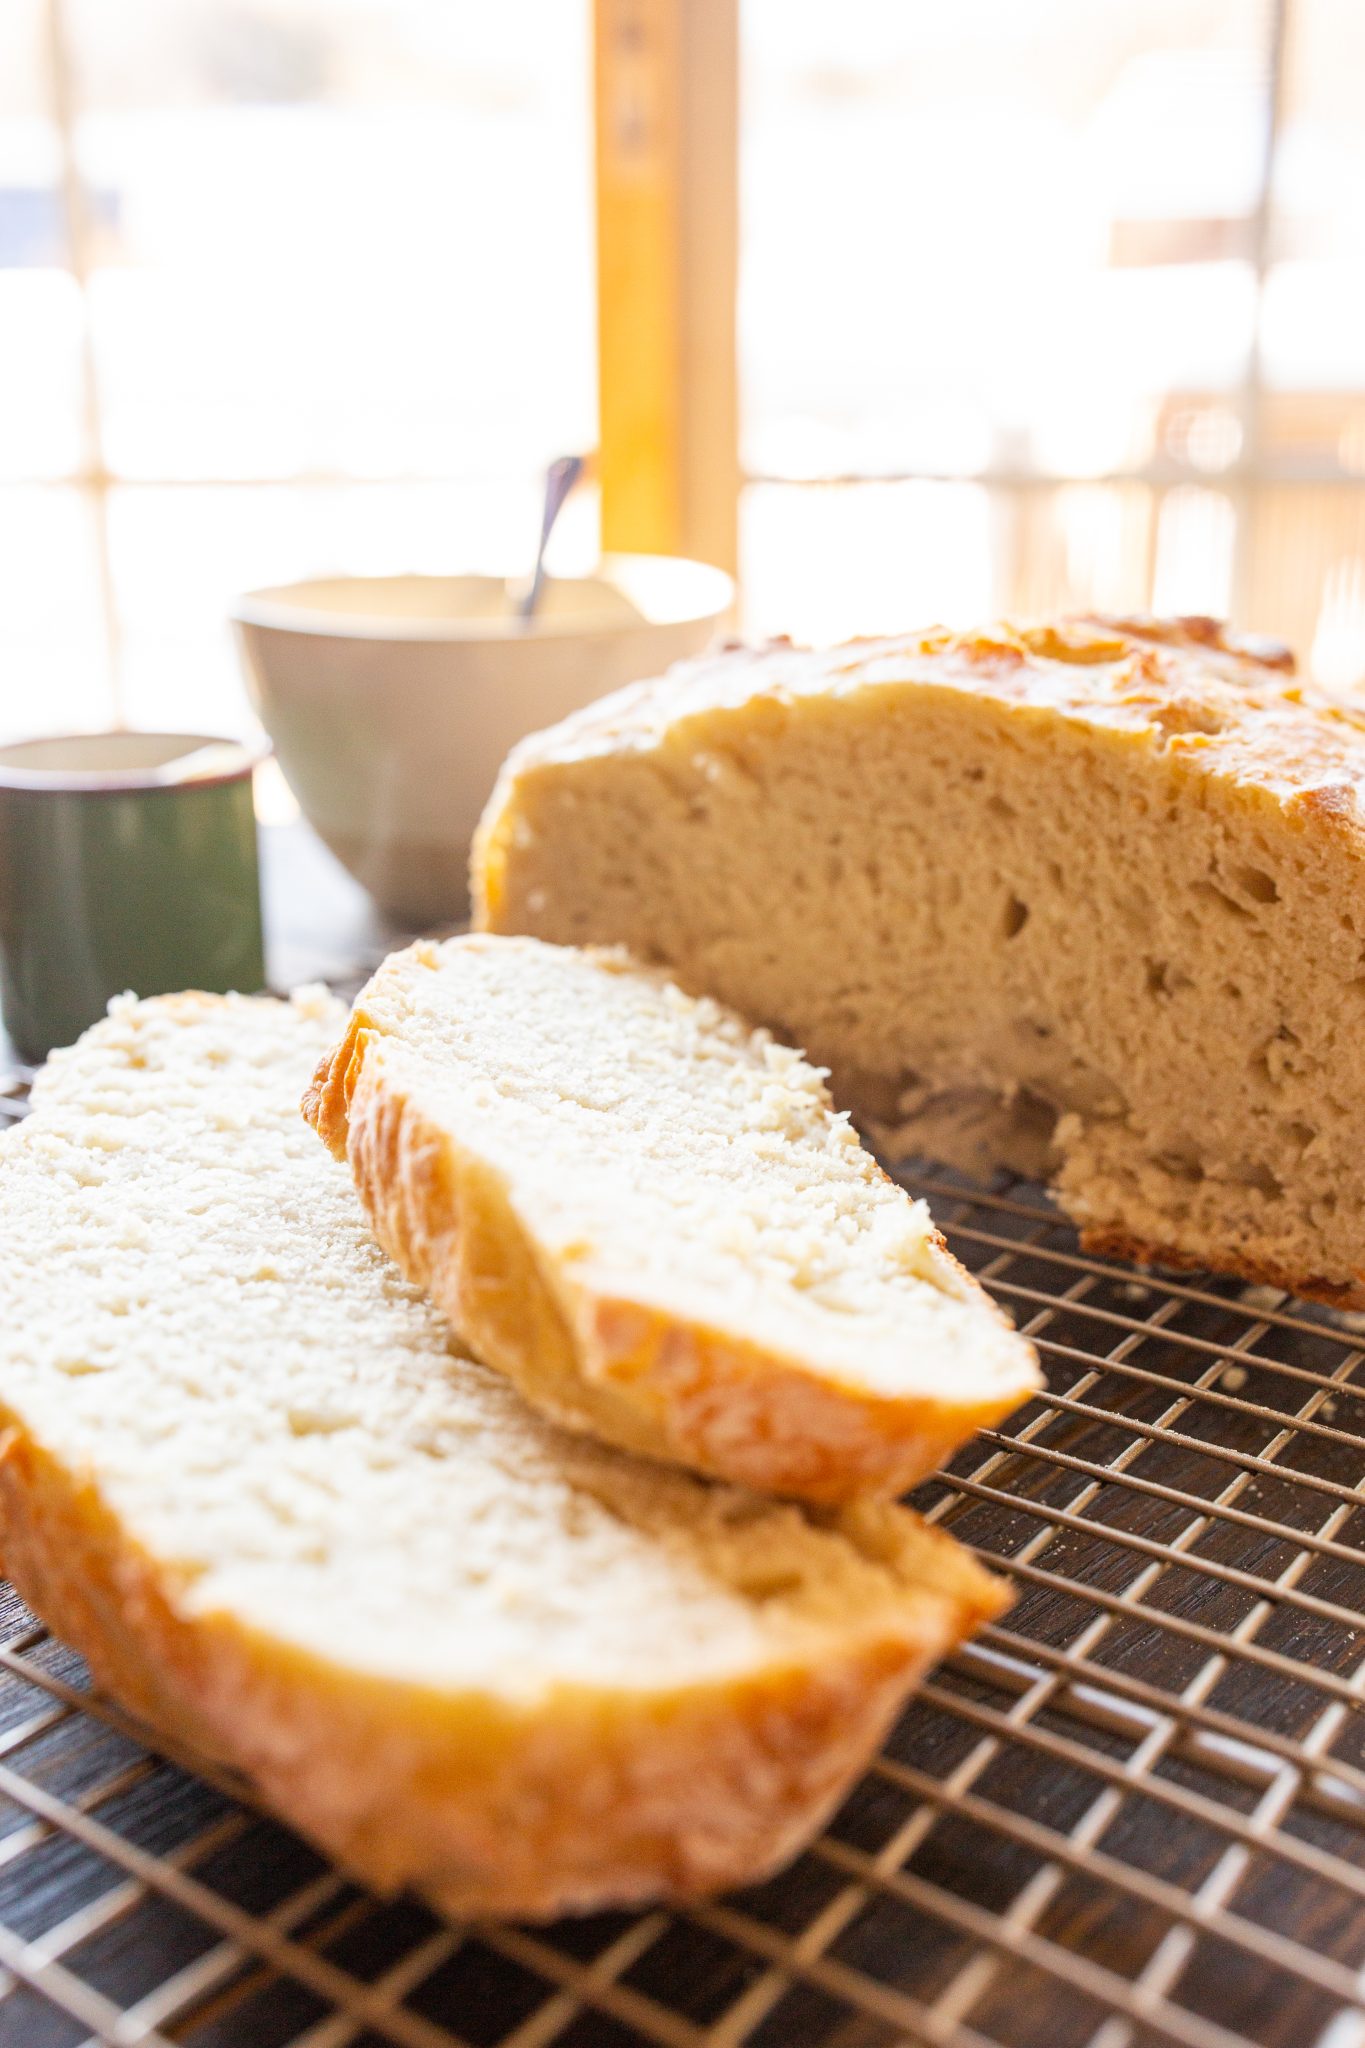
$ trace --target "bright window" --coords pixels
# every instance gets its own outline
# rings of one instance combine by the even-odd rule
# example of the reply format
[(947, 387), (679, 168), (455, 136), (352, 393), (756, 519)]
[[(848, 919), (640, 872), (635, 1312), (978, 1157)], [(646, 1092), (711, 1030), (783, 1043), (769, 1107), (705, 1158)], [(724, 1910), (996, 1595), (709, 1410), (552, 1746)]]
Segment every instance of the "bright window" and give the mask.
[[(513, 566), (534, 547), (543, 464), (595, 439), (588, 0), (503, 0), (488, 8), (402, 0), (11, 0), (0, 12), (0, 616), (4, 727), (13, 732), (100, 722), (115, 713), (141, 723), (238, 728), (250, 719), (222, 618), (234, 591), (319, 570)], [(595, 507), (583, 497), (562, 544), (582, 557), (595, 549)]]
[(1328, 680), (1345, 686), (1365, 678), (1365, 296), (1365, 12), (1352, 0), (1141, 0), (1119, 9), (1083, 0), (900, 0), (741, 0), (744, 100), (740, 269), (744, 575), (751, 626), (815, 637), (1090, 605), (1216, 611), (1292, 640)]
[[(744, 625), (808, 638), (1088, 606), (1207, 609), (1290, 639), (1333, 686), (1365, 683), (1365, 17), (1358, 0), (838, 0), (597, 0), (617, 47), (617, 125), (666, 106), (681, 25), (740, 38), (739, 198), (740, 558)], [(7, 0), (0, 25), (0, 723), (14, 733), (124, 718), (237, 729), (250, 718), (222, 618), (236, 590), (318, 571), (519, 566), (532, 550), (544, 462), (595, 441), (592, 0), (120, 0)], [(713, 129), (679, 176), (703, 209), (733, 198), (703, 57), (676, 106)], [(583, 491), (557, 540), (565, 567), (595, 552), (598, 508)], [(703, 321), (682, 382), (724, 375), (726, 333)], [(657, 270), (702, 297), (682, 233)], [(729, 418), (716, 394), (695, 391), (687, 419)], [(733, 508), (735, 468), (715, 448), (714, 487)], [(614, 472), (666, 458), (630, 443)]]

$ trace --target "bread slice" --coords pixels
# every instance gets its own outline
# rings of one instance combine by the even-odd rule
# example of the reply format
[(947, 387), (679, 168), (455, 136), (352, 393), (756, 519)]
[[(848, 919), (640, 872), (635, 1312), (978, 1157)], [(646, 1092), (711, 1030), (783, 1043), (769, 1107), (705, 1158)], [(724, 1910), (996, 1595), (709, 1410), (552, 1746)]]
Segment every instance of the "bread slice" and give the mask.
[(97, 1679), (161, 1729), (242, 1770), (281, 1813), (373, 1886), (415, 1885), (446, 1910), (526, 1916), (705, 1891), (759, 1876), (795, 1852), (858, 1771), (921, 1669), (1002, 1604), (1002, 1587), (952, 1541), (893, 1506), (815, 1514), (634, 1460), (546, 1424), (507, 1383), (454, 1348), (446, 1325), (373, 1244), (348, 1177), (298, 1119), (299, 1091), (345, 1014), (331, 1002), (183, 996), (120, 1006), (41, 1077), (33, 1113), (0, 1147), (0, 1544), (18, 1591), (91, 1661)]
[(304, 1110), (337, 1156), (347, 1156), (379, 1241), (447, 1314), (467, 1344), (549, 1414), (624, 1447), (749, 1485), (825, 1502), (900, 1491), (936, 1467), (975, 1429), (998, 1420), (1039, 1384), (1033, 1352), (946, 1250), (925, 1209), (886, 1177), (831, 1105), (821, 1075), (792, 1050), (617, 952), (583, 952), (514, 939), (469, 936), (392, 955), (358, 997), (343, 1041), (319, 1069)]
[(800, 1043), (832, 1072), (834, 1094), (891, 1154), (923, 1149), (972, 1169), (999, 1163), (1051, 1177), (1090, 1248), (1177, 1265), (1213, 1266), (1343, 1304), (1365, 1304), (1365, 715), (1296, 681), (1285, 649), (1235, 639), (1209, 620), (1079, 620), (1034, 629), (924, 634), (814, 654), (779, 648), (698, 664), (595, 705), (513, 753), (485, 816), (475, 862), (476, 915), (485, 927), (568, 943), (620, 942)]

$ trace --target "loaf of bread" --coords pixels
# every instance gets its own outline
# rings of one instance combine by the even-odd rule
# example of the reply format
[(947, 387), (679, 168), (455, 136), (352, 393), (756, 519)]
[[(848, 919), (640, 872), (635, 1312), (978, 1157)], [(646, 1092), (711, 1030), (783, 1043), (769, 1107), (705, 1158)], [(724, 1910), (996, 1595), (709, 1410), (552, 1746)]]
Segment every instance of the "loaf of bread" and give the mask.
[(1359, 1308), (1365, 1293), (1365, 716), (1296, 681), (1285, 649), (1232, 638), (1213, 622), (1081, 619), (1046, 628), (920, 635), (811, 654), (783, 648), (721, 656), (608, 698), (515, 750), (486, 812), (475, 857), (476, 916), (485, 928), (568, 943), (619, 942), (774, 1029), (832, 1070), (834, 1094), (892, 1155), (922, 1150), (975, 1170), (995, 1163), (1050, 1177), (1090, 1248), (1173, 1265), (1210, 1266)]
[(378, 1240), (444, 1311), (476, 1355), (507, 1373), (542, 1410), (618, 1445), (738, 1482), (825, 1502), (900, 1491), (939, 1465), (974, 1429), (999, 1420), (1039, 1383), (1033, 1352), (945, 1248), (925, 1209), (888, 1179), (830, 1103), (821, 1075), (790, 1049), (618, 952), (582, 952), (523, 939), (469, 936), (392, 955), (357, 998), (344, 1039), (320, 1068), (304, 1110), (336, 1155), (347, 1156)]
[(629, 1458), (545, 1423), (504, 1380), (454, 1349), (446, 1325), (373, 1244), (347, 1174), (298, 1116), (299, 1093), (345, 1013), (329, 1001), (183, 996), (120, 1006), (41, 1077), (33, 1113), (0, 1147), (0, 1547), (18, 1591), (90, 1661), (97, 1679), (153, 1724), (243, 1771), (283, 1815), (373, 1886), (415, 1885), (449, 1911), (527, 1915), (705, 1891), (759, 1876), (795, 1852), (858, 1771), (921, 1669), (1002, 1604), (1001, 1586), (952, 1541), (891, 1505), (816, 1514)]

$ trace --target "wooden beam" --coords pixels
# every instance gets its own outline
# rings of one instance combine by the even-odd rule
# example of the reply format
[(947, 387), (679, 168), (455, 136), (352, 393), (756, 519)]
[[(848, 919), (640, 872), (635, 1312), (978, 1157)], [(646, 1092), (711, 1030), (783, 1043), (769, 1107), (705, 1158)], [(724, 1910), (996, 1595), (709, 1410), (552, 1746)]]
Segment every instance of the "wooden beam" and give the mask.
[(595, 44), (600, 443), (603, 541), (607, 549), (689, 554), (733, 570), (736, 564), (739, 475), (735, 312), (738, 204), (738, 0), (595, 0)]

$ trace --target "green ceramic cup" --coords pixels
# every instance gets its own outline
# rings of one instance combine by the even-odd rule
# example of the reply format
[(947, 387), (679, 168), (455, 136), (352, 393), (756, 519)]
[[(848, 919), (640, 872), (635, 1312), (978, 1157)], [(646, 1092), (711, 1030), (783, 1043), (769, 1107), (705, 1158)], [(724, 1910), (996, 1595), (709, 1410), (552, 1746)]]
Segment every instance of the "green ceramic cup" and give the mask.
[(196, 735), (116, 732), (23, 742), (0, 748), (0, 1012), (20, 1059), (37, 1062), (53, 1047), (69, 1043), (104, 1013), (110, 997), (128, 989), (145, 996), (191, 987), (215, 992), (260, 990), (264, 981), (262, 923), (252, 770), (266, 750)]

